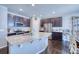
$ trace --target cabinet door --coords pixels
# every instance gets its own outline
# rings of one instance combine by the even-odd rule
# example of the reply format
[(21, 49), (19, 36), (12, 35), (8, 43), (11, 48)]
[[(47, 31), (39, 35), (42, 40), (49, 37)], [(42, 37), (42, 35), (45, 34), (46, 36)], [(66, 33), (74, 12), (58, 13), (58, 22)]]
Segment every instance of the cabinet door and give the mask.
[(45, 21), (44, 19), (41, 19), (40, 24), (41, 27), (44, 27)]
[(40, 27), (43, 27), (43, 20), (41, 18), (40, 23)]
[(24, 27), (27, 27), (27, 19), (25, 18), (23, 18), (21, 22), (22, 22)]
[(54, 27), (58, 27), (59, 25), (58, 26), (59, 23), (57, 18), (54, 18)]
[(62, 27), (62, 17), (59, 17), (58, 19), (59, 23), (59, 27)]
[(51, 18), (51, 22), (53, 27), (62, 27), (62, 17), (57, 17), (59, 18)]
[(27, 19), (27, 26), (30, 27), (30, 19)]
[(62, 40), (62, 33), (60, 32), (52, 32), (52, 39), (55, 40)]
[(52, 23), (52, 27), (62, 27), (62, 17), (58, 17), (56, 18), (50, 18), (41, 20), (41, 26), (43, 26), (43, 24), (50, 23)]
[(18, 16), (14, 16), (14, 19), (15, 27), (19, 27), (23, 26), (22, 19), (22, 18)]
[(13, 27), (14, 25), (13, 15), (9, 14), (8, 15), (8, 24), (7, 22), (8, 27)]
[(44, 24), (46, 24), (50, 22), (49, 19), (49, 18), (45, 19), (44, 20)]
[(52, 27), (54, 27), (54, 20), (55, 19), (51, 18)]
[[(6, 41), (7, 33), (7, 17), (8, 9), (6, 7), (0, 6), (0, 49), (3, 47), (7, 46), (7, 39)], [(0, 52), (1, 52), (1, 51), (0, 50)]]

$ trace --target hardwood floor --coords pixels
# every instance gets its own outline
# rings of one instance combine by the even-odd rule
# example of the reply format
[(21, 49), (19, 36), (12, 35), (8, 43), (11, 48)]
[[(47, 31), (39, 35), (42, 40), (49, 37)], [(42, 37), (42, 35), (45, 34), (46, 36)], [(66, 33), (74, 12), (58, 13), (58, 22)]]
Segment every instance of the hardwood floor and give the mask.
[(69, 42), (65, 41), (61, 40), (63, 41), (58, 40), (54, 40), (50, 39), (48, 41), (48, 54), (69, 54)]
[(5, 47), (3, 48), (0, 49), (0, 54), (8, 54), (8, 47)]

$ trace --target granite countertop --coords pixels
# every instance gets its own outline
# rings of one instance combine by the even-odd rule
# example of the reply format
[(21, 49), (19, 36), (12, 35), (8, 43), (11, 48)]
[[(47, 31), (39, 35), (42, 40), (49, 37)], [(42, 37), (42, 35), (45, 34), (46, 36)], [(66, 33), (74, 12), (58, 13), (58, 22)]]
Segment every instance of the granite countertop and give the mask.
[[(33, 37), (29, 34), (31, 33), (27, 33), (25, 34), (18, 35), (8, 36), (7, 39), (8, 43), (11, 44), (21, 44), (25, 42), (30, 42), (32, 38)], [(39, 32), (39, 38), (47, 37), (51, 35), (51, 33), (41, 32)]]

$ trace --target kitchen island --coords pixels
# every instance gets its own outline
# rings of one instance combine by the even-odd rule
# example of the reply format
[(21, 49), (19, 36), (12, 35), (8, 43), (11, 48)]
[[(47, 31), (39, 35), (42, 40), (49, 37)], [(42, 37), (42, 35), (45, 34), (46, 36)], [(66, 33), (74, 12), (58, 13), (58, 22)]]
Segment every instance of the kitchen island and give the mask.
[(42, 51), (46, 51), (45, 50), (48, 46), (48, 38), (51, 34), (52, 33), (40, 32), (39, 33), (39, 39), (32, 39), (32, 37), (30, 33), (26, 33), (18, 35), (8, 36), (7, 41), (8, 41), (9, 51), (10, 54), (39, 54), (44, 52)]

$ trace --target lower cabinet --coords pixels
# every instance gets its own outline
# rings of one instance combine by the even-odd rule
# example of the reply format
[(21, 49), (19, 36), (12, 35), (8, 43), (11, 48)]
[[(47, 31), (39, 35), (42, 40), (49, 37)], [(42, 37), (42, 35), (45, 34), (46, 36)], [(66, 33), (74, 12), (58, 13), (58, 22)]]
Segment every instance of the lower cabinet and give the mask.
[(52, 39), (55, 40), (62, 40), (62, 32), (52, 32)]
[(47, 48), (48, 44), (48, 38), (46, 37), (39, 39), (36, 40), (36, 39), (31, 42), (26, 42), (19, 45), (13, 44), (15, 45), (9, 45), (9, 53), (12, 54), (37, 54), (41, 53)]

